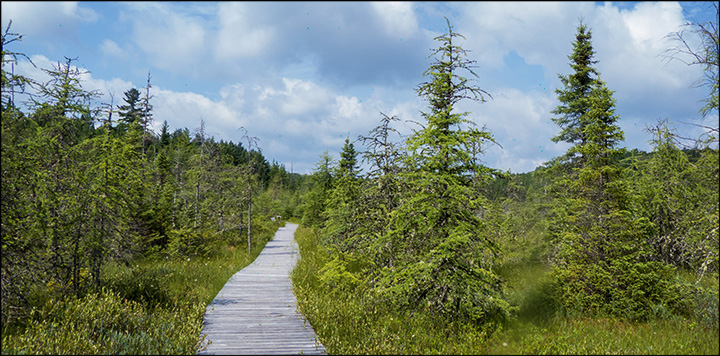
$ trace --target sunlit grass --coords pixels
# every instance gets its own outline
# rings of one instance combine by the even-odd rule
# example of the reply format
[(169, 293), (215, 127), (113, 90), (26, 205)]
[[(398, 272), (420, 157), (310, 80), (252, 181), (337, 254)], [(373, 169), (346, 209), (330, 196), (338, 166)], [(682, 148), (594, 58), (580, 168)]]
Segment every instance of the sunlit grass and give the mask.
[(48, 295), (44, 299), (44, 305), (38, 305), (33, 317), (21, 328), (3, 328), (1, 354), (195, 354), (202, 345), (201, 330), (205, 309), (231, 276), (254, 260), (278, 228), (276, 224), (268, 224), (262, 228), (258, 229), (252, 254), (248, 255), (246, 247), (221, 244), (222, 248), (209, 256), (156, 257), (133, 261), (129, 266), (114, 264), (106, 265), (104, 279), (107, 285), (97, 293), (91, 293), (81, 298)]
[[(329, 354), (718, 354), (718, 327), (707, 327), (695, 319), (675, 316), (643, 323), (605, 318), (569, 318), (558, 316), (543, 294), (543, 276), (550, 270), (542, 264), (519, 264), (500, 266), (498, 273), (507, 285), (509, 301), (520, 308), (519, 315), (514, 316), (502, 329), (491, 335), (485, 335), (480, 329), (436, 317), (421, 311), (413, 314), (394, 312), (384, 305), (373, 304), (373, 298), (360, 288), (354, 289), (329, 288), (321, 283), (319, 271), (329, 260), (329, 254), (319, 247), (317, 236), (312, 230), (301, 226), (296, 233), (302, 256), (292, 276), (299, 307), (311, 323)], [(717, 276), (706, 276), (701, 285), (717, 291)]]

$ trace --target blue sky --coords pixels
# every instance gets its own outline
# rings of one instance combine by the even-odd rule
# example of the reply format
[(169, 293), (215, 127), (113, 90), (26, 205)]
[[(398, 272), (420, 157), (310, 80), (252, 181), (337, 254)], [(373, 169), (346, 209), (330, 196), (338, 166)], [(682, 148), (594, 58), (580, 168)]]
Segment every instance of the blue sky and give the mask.
[[(446, 31), (445, 16), (457, 32), (467, 37), (461, 44), (477, 62), (475, 84), (493, 96), (486, 103), (464, 102), (457, 109), (471, 112), (468, 118), (491, 131), (500, 145), (489, 147), (482, 159), (489, 166), (517, 173), (529, 171), (566, 151), (567, 145), (549, 140), (559, 131), (550, 113), (558, 104), (554, 90), (561, 85), (557, 74), (570, 75), (569, 59), (579, 17), (590, 27), (600, 76), (615, 93), (617, 113), (626, 136), (623, 147), (651, 150), (647, 126), (667, 117), (684, 137), (698, 137), (703, 131), (693, 123), (717, 127), (717, 117), (701, 120), (697, 113), (708, 90), (692, 86), (702, 75), (702, 68), (663, 58), (663, 52), (676, 45), (665, 37), (691, 19), (708, 22), (714, 15), (708, 2), (341, 2), (26, 2), (2, 1), (2, 30), (12, 18), (11, 32), (24, 34), (22, 41), (13, 43), (8, 49), (28, 55), (39, 68), (47, 68), (66, 57), (79, 59), (75, 63), (91, 72), (84, 77), (84, 88), (103, 92), (96, 102), (109, 104), (111, 92), (118, 106), (125, 90), (144, 87), (150, 71), (156, 133), (165, 119), (173, 130), (179, 128), (197, 129), (204, 118), (207, 131), (218, 140), (241, 142), (241, 126), (258, 139), (266, 159), (279, 162), (299, 173), (310, 173), (324, 150), (337, 158), (346, 136), (354, 140), (380, 123), (381, 113), (419, 122), (427, 105), (413, 90), (426, 79), (421, 75), (431, 62), (430, 49), (438, 47), (433, 38)], [(21, 60), (15, 71), (42, 80), (43, 73)], [(403, 123), (396, 127), (405, 134), (412, 132), (413, 124)], [(698, 39), (687, 33), (689, 44), (698, 45)]]

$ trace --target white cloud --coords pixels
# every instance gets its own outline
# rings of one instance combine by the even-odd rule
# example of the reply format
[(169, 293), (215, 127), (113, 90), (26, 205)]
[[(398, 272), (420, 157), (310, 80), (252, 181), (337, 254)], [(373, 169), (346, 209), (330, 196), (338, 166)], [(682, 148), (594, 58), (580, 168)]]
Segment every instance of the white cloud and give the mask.
[(503, 169), (509, 169), (513, 172), (524, 172), (532, 170), (539, 164), (545, 162), (550, 157), (562, 154), (567, 147), (562, 144), (552, 143), (551, 138), (556, 135), (559, 129), (555, 123), (550, 120), (550, 112), (556, 104), (552, 95), (545, 92), (525, 92), (512, 88), (502, 88), (495, 92), (492, 99), (481, 105), (471, 108), (476, 113), (472, 114), (467, 118), (473, 119), (480, 126), (486, 125), (487, 129), (492, 133), (499, 146), (491, 145), (483, 158), (492, 167)]
[(461, 12), (457, 31), (467, 37), (466, 49), (471, 49), (480, 66), (488, 66), (492, 68), (503, 67), (503, 56), (514, 49), (528, 64), (545, 66), (551, 73), (561, 69), (557, 59), (564, 61), (571, 48), (571, 41), (574, 37), (574, 30), (578, 18), (592, 10), (592, 3), (562, 2), (473, 2), (464, 7)]
[(246, 4), (231, 2), (219, 4), (217, 15), (220, 27), (217, 36), (217, 41), (215, 45), (215, 56), (220, 60), (230, 60), (249, 57), (256, 57), (262, 55), (264, 51), (273, 41), (275, 34), (274, 29), (270, 26), (265, 26), (253, 22), (253, 15), (248, 10)]
[[(663, 53), (673, 45), (666, 39), (667, 35), (678, 30), (684, 22), (682, 10), (679, 4), (671, 2), (639, 3), (631, 10), (620, 10), (607, 4), (599, 8), (592, 22), (593, 45), (597, 53), (596, 58), (599, 62), (596, 66), (610, 89), (615, 91), (619, 113), (625, 113), (634, 115), (656, 113), (652, 119), (675, 115), (680, 112), (689, 110), (697, 104), (691, 99), (695, 94), (690, 88), (693, 82), (702, 75), (701, 68), (688, 66), (679, 61), (669, 61), (663, 57)], [(688, 100), (677, 100), (681, 96)], [(694, 40), (691, 35), (688, 40)]]
[(198, 16), (181, 13), (172, 9), (170, 5), (163, 3), (152, 3), (140, 2), (131, 4), (131, 9), (135, 11), (129, 17), (134, 23), (134, 42), (142, 51), (146, 53), (151, 64), (158, 68), (169, 70), (173, 72), (183, 72), (187, 75), (199, 74), (192, 70), (192, 65), (198, 65), (205, 58), (206, 46), (206, 24), (202, 18)]
[[(560, 84), (556, 74), (570, 74), (569, 59), (579, 17), (591, 28), (600, 73), (617, 98), (617, 108), (631, 148), (649, 139), (636, 128), (663, 116), (679, 122), (699, 108), (697, 90), (687, 89), (702, 73), (702, 68), (688, 66), (679, 61), (664, 61), (660, 55), (670, 44), (663, 38), (685, 21), (681, 7), (675, 2), (643, 2), (623, 11), (611, 3), (574, 2), (368, 3), (159, 3), (135, 2), (105, 7), (96, 3), (26, 3), (2, 2), (3, 22), (13, 17), (13, 32), (32, 34), (21, 29), (21, 25), (45, 35), (37, 41), (53, 40), (60, 46), (105, 54), (92, 71), (85, 84), (104, 91), (103, 102), (109, 101), (108, 93), (114, 93), (117, 105), (124, 91), (134, 86), (124, 79), (137, 75), (144, 85), (144, 74), (152, 70), (156, 125), (167, 119), (172, 128), (198, 128), (201, 116), (207, 121), (208, 132), (220, 139), (239, 141), (241, 126), (259, 138), (267, 158), (295, 162), (295, 172), (309, 172), (320, 153), (327, 149), (336, 156), (347, 136), (365, 135), (380, 122), (380, 112), (403, 119), (396, 127), (408, 135), (414, 126), (403, 120), (422, 121), (418, 112), (427, 106), (413, 91), (427, 66), (429, 50), (439, 44), (431, 39), (445, 26), (443, 16), (449, 17), (456, 30), (468, 38), (460, 43), (477, 62), (481, 85), (495, 97), (484, 104), (464, 103), (464, 109), (475, 112), (471, 117), (491, 130), (504, 148), (493, 147), (485, 158), (488, 165), (518, 172), (531, 169), (565, 150), (549, 140), (558, 130), (549, 113), (557, 103), (553, 90)], [(103, 15), (120, 8), (119, 22), (103, 18), (104, 34), (56, 41), (58, 28), (66, 29), (84, 21), (97, 21), (99, 15), (89, 8), (103, 8)], [(32, 49), (29, 53), (43, 69), (56, 63)], [(40, 70), (23, 65), (32, 78), (47, 78)], [(181, 82), (197, 92), (183, 92), (172, 86)], [(509, 69), (505, 63), (518, 63), (521, 67)], [(97, 73), (112, 68), (103, 78)], [(532, 76), (533, 83), (527, 84), (527, 76)]]
[(416, 34), (418, 29), (418, 24), (416, 16), (413, 10), (413, 4), (409, 2), (401, 2), (383, 1), (381, 2), (372, 2), (372, 7), (376, 15), (380, 17), (388, 36), (398, 37), (406, 39)]
[(117, 43), (109, 39), (105, 39), (100, 46), (101, 52), (108, 56), (116, 57), (122, 59), (127, 57), (126, 52), (121, 49)]
[(244, 124), (238, 113), (222, 101), (214, 101), (203, 95), (190, 92), (180, 92), (154, 87), (151, 92), (154, 97), (151, 101), (154, 108), (154, 128), (159, 129), (163, 121), (167, 119), (172, 129), (187, 128), (192, 131), (200, 127), (200, 122), (203, 118), (206, 123), (205, 133), (218, 139), (230, 140), (234, 138), (233, 132), (238, 130)]
[(68, 33), (65, 30), (74, 31), (77, 22), (94, 22), (100, 17), (95, 11), (88, 7), (83, 6), (79, 6), (78, 2), (32, 2), (4, 1), (0, 4), (2, 12), (2, 30), (4, 31), (10, 20), (13, 20), (11, 32), (19, 33), (36, 37), (42, 35), (53, 36), (61, 36)]

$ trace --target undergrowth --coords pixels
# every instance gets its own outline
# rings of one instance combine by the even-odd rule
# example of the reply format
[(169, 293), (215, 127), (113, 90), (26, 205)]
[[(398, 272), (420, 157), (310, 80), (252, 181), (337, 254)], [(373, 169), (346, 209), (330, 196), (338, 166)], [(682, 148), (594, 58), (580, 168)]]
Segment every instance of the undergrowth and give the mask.
[[(437, 317), (426, 310), (413, 313), (400, 313), (374, 301), (373, 295), (362, 287), (343, 288), (343, 279), (335, 279), (330, 283), (323, 283), (323, 268), (336, 260), (320, 243), (314, 230), (300, 226), (296, 232), (301, 258), (292, 275), (299, 308), (312, 325), (329, 354), (608, 354), (718, 354), (718, 283), (717, 274), (705, 276), (698, 287), (695, 299), (693, 316), (684, 317), (653, 310), (654, 318), (645, 322), (603, 317), (573, 317), (559, 312), (558, 303), (550, 298), (546, 276), (550, 269), (541, 263), (509, 263), (498, 268), (498, 273), (509, 287), (508, 300), (519, 310), (500, 330), (488, 336), (481, 330), (466, 324)], [(677, 279), (691, 280), (680, 272)]]
[(253, 254), (248, 256), (246, 245), (229, 244), (218, 235), (213, 243), (214, 248), (203, 252), (167, 253), (136, 260), (129, 265), (111, 263), (105, 266), (104, 287), (80, 296), (66, 296), (45, 291), (38, 297), (29, 318), (10, 325), (3, 325), (2, 344), (2, 354), (195, 354), (203, 348), (205, 338), (200, 335), (205, 309), (232, 275), (252, 262), (272, 237), (279, 226), (274, 223), (254, 224), (255, 232)]

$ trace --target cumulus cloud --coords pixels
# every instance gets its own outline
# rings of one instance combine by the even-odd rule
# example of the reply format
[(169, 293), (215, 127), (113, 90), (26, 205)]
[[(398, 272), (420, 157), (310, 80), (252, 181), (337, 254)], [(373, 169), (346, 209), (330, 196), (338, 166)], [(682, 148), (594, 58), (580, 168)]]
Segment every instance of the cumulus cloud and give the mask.
[(151, 92), (154, 97), (151, 102), (154, 107), (154, 123), (152, 127), (159, 128), (164, 120), (168, 120), (171, 129), (187, 128), (192, 131), (200, 127), (201, 120), (205, 120), (206, 125), (205, 129), (208, 135), (217, 139), (230, 140), (234, 138), (233, 131), (244, 125), (240, 116), (232, 107), (221, 101), (214, 101), (203, 95), (190, 92), (178, 92), (166, 89), (155, 87)]
[(158, 68), (173, 71), (183, 70), (188, 75), (198, 74), (190, 69), (192, 65), (197, 65), (205, 59), (206, 45), (206, 24), (202, 17), (194, 14), (187, 14), (174, 10), (169, 4), (159, 3), (137, 2), (129, 5), (133, 13), (129, 17), (133, 23), (134, 42), (148, 57), (151, 64)]
[(104, 54), (108, 56), (116, 57), (121, 59), (127, 57), (126, 52), (121, 49), (119, 45), (115, 42), (109, 39), (105, 39), (100, 46), (100, 51)]
[[(294, 171), (308, 174), (324, 149), (336, 155), (345, 139), (365, 135), (380, 122), (380, 112), (403, 119), (397, 126), (405, 134), (411, 133), (414, 125), (404, 120), (422, 121), (419, 112), (428, 105), (413, 92), (431, 61), (429, 49), (439, 45), (432, 39), (443, 31), (446, 15), (456, 31), (468, 38), (459, 42), (476, 62), (480, 86), (494, 97), (485, 104), (463, 103), (458, 109), (474, 112), (469, 118), (491, 130), (502, 147), (491, 147), (484, 159), (489, 166), (520, 172), (534, 169), (537, 165), (563, 153), (566, 147), (549, 141), (558, 132), (549, 112), (558, 104), (554, 91), (560, 84), (556, 74), (570, 74), (569, 59), (579, 17), (591, 28), (599, 71), (614, 95), (628, 147), (642, 147), (649, 137), (642, 131), (647, 123), (667, 116), (673, 121), (688, 121), (698, 107), (698, 89), (689, 89), (703, 69), (663, 59), (661, 55), (670, 45), (664, 37), (685, 21), (681, 6), (673, 2), (643, 2), (619, 8), (611, 3), (573, 2), (490, 2), (424, 3), (353, 2), (161, 3), (133, 2), (114, 5), (120, 14), (114, 27), (131, 26), (117, 35), (111, 30), (87, 46), (104, 55), (102, 65), (125, 71), (99, 76), (95, 72), (86, 78), (86, 86), (103, 91), (102, 102), (109, 102), (108, 93), (114, 93), (117, 104), (125, 90), (133, 87), (129, 72), (143, 82), (149, 66), (152, 72), (156, 130), (164, 119), (173, 129), (186, 127), (194, 131), (205, 118), (208, 132), (219, 139), (240, 141), (239, 126), (261, 139), (260, 144), (268, 158), (294, 163)], [(26, 26), (36, 33), (44, 32), (43, 40), (54, 37), (61, 22), (64, 30), (82, 22), (96, 21), (100, 16), (84, 3), (26, 3), (2, 2), (3, 22), (13, 17), (13, 32), (30, 33), (19, 28), (24, 19), (46, 18)], [(43, 56), (31, 56), (44, 69), (56, 63)], [(44, 78), (41, 70), (22, 65), (33, 78)]]
[[(638, 3), (633, 10), (621, 10), (607, 5), (599, 8), (597, 19), (593, 32), (594, 43), (599, 62), (597, 66), (604, 80), (608, 82), (611, 89), (616, 89), (616, 98), (623, 107), (626, 103), (645, 103), (644, 107), (627, 107), (634, 115), (646, 110), (663, 111), (667, 114), (677, 113), (679, 108), (667, 105), (677, 106), (678, 101), (670, 99), (679, 95), (689, 97), (693, 94), (689, 89), (693, 81), (701, 75), (701, 68), (688, 66), (679, 61), (667, 61), (661, 56), (671, 45), (667, 39), (667, 35), (678, 30), (684, 22), (682, 9), (678, 3)], [(691, 100), (687, 100), (688, 105), (696, 105)], [(687, 106), (682, 111), (688, 110)]]
[(559, 53), (569, 53), (577, 19), (585, 13), (589, 13), (593, 7), (592, 3), (526, 2), (519, 3), (491, 2), (478, 2), (468, 4), (460, 14), (457, 31), (467, 37), (467, 48), (473, 50), (479, 65), (497, 69), (503, 65), (503, 57), (513, 49), (530, 64), (542, 65), (552, 72), (559, 71), (557, 57), (562, 61), (567, 57)]
[(554, 99), (550, 93), (537, 91), (533, 92), (526, 92), (513, 88), (504, 88), (498, 90), (493, 94), (493, 98), (485, 103), (471, 106), (466, 103), (462, 106), (462, 110), (471, 110), (473, 113), (467, 117), (472, 120), (478, 125), (490, 131), (498, 144), (489, 146), (483, 160), (490, 166), (515, 172), (523, 172), (533, 170), (538, 164), (543, 163), (550, 157), (560, 155), (567, 149), (566, 145), (553, 143), (550, 139), (558, 133), (557, 125), (551, 121), (549, 112), (554, 108)]
[(66, 35), (68, 30), (73, 32), (78, 22), (94, 22), (100, 17), (95, 11), (88, 7), (84, 6), (80, 6), (78, 2), (26, 2), (4, 1), (0, 4), (2, 12), (2, 21), (3, 31), (11, 19), (13, 22), (11, 28), (12, 32), (33, 36), (49, 36), (53, 37)]
[(381, 19), (388, 36), (398, 37), (406, 39), (415, 35), (418, 29), (417, 19), (413, 10), (413, 4), (408, 2), (401, 2), (383, 1), (381, 2), (372, 2), (372, 7), (376, 14)]
[(268, 25), (255, 23), (253, 15), (247, 8), (247, 4), (241, 3), (230, 2), (219, 4), (217, 14), (220, 26), (216, 37), (215, 52), (215, 56), (220, 60), (235, 60), (240, 58), (255, 57), (262, 55), (267, 47), (271, 45), (275, 35), (274, 28)]

